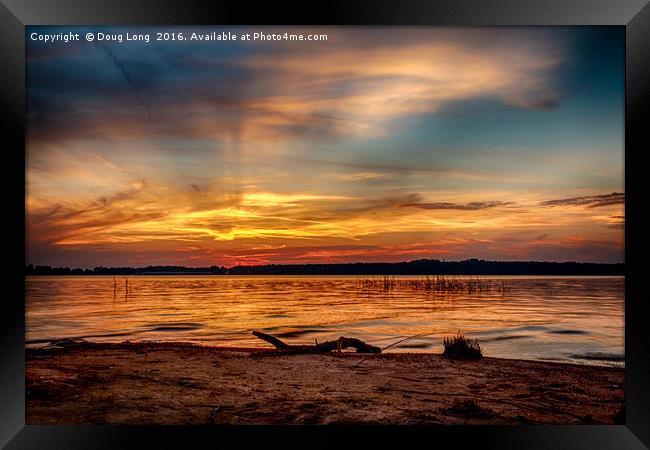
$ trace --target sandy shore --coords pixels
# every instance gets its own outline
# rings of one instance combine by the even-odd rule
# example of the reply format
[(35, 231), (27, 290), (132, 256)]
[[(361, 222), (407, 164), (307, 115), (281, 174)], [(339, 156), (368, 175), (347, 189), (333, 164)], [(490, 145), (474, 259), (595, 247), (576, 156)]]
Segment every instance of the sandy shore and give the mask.
[(172, 343), (85, 344), (59, 348), (26, 350), (26, 423), (31, 424), (93, 423), (154, 424), (331, 424), (338, 423), (405, 424), (512, 424), (543, 423), (566, 424), (591, 423), (612, 424), (621, 420), (624, 398), (624, 369), (490, 358), (477, 361), (449, 361), (436, 354), (381, 354), (370, 357), (349, 352), (338, 355), (279, 355), (247, 349), (229, 350)]

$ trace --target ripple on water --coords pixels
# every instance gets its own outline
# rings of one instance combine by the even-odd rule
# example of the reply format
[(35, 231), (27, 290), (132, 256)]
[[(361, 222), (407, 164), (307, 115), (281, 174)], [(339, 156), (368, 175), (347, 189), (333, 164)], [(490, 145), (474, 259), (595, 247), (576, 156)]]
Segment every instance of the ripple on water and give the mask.
[(624, 354), (620, 354), (600, 352), (585, 352), (587, 353), (572, 354), (568, 355), (570, 358), (587, 360), (604, 361), (620, 362), (625, 360)]
[(204, 327), (204, 325), (199, 323), (183, 322), (185, 323), (161, 323), (151, 324), (144, 327), (144, 331), (186, 331), (199, 329)]
[(325, 330), (321, 329), (303, 329), (301, 330), (289, 330), (282, 332), (278, 332), (274, 334), (276, 337), (283, 338), (294, 338), (299, 337), (310, 334), (321, 333)]
[(562, 329), (558, 330), (552, 330), (548, 332), (551, 334), (572, 335), (584, 335), (589, 334), (588, 332), (583, 330), (565, 329)]
[(494, 337), (481, 339), (482, 342), (507, 341), (506, 340), (522, 339), (532, 337), (532, 335), (526, 334), (520, 334), (518, 335), (512, 335), (496, 336)]

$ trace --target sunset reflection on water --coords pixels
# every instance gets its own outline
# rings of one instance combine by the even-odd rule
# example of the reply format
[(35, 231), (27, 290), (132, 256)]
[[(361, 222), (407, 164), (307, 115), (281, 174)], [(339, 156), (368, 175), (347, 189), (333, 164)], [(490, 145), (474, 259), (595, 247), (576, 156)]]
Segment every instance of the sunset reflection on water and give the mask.
[(348, 335), (385, 347), (404, 337), (420, 334), (428, 335), (408, 340), (388, 351), (442, 352), (442, 337), (461, 332), (480, 341), (486, 356), (613, 365), (624, 365), (624, 277), (560, 277), (526, 276), (487, 277), (483, 280), (504, 280), (509, 292), (457, 293), (439, 293), (400, 287), (389, 291), (359, 288), (355, 276), (132, 276), (128, 278), (130, 292), (126, 292), (124, 278), (112, 276), (26, 277), (26, 338), (28, 344), (37, 344), (49, 339), (80, 337), (90, 341), (117, 342), (128, 340), (185, 341), (213, 345), (239, 347), (264, 347), (268, 345), (251, 335), (251, 330), (261, 330), (292, 343), (311, 343)]

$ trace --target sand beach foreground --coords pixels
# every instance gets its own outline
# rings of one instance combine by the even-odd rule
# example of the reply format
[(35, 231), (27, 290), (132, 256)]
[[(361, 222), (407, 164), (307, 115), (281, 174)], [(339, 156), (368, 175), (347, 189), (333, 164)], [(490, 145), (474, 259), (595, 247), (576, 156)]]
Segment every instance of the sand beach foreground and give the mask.
[(179, 343), (143, 343), (93, 344), (84, 342), (58, 348), (26, 349), (26, 423), (32, 424), (97, 423), (126, 424), (525, 424), (610, 424), (622, 422), (624, 411), (624, 370), (619, 368), (501, 359), (486, 357), (479, 361), (449, 361), (436, 354), (388, 353), (372, 356), (349, 353), (321, 355), (279, 355), (259, 349), (227, 349)]

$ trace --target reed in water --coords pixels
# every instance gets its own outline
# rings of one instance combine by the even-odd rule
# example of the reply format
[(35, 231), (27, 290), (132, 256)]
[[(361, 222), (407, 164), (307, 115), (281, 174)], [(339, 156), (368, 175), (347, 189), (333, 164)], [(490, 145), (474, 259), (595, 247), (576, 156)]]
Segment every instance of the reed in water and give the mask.
[(427, 275), (417, 278), (399, 279), (394, 276), (386, 275), (379, 277), (368, 277), (364, 276), (356, 278), (356, 287), (360, 289), (378, 289), (386, 291), (391, 291), (397, 288), (408, 288), (419, 291), (427, 291), (445, 293), (480, 293), (495, 292), (506, 293), (510, 290), (504, 280), (497, 281), (493, 280), (487, 280), (476, 277), (464, 279), (457, 276), (433, 275)]

